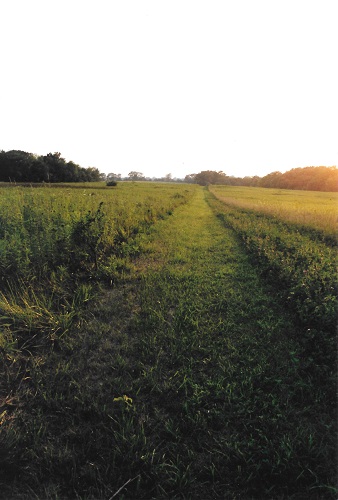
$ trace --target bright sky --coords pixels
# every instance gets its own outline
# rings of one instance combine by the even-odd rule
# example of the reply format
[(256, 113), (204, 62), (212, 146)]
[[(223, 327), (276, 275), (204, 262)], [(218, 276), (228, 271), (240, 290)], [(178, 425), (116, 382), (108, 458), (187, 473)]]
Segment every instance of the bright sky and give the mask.
[(67, 161), (71, 160), (83, 167), (93, 166), (106, 173), (112, 172), (127, 175), (133, 169), (149, 177), (170, 174), (175, 178), (205, 170), (222, 170), (230, 176), (263, 175), (276, 170), (285, 171), (296, 167), (338, 165), (338, 100), (337, 67), (338, 39), (337, 20), (338, 4), (336, 0), (0, 0), (1, 27), (0, 32), (0, 150), (17, 149), (39, 154), (59, 151)]

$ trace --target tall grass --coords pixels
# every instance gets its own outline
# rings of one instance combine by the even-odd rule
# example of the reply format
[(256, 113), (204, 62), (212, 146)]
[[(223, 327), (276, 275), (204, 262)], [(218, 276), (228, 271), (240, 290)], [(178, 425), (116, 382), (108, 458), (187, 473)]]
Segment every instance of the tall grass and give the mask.
[(23, 277), (40, 276), (55, 270), (60, 266), (66, 266), (73, 271), (106, 269), (108, 257), (117, 257), (132, 253), (137, 253), (136, 237), (139, 232), (147, 231), (156, 220), (170, 215), (176, 206), (187, 201), (193, 190), (192, 186), (172, 185), (157, 185), (150, 189), (146, 187), (141, 188), (137, 183), (120, 183), (117, 188), (88, 187), (77, 189), (68, 187), (58, 188), (1, 188), (0, 207), (0, 275), (1, 283), (14, 275)]
[(86, 305), (96, 283), (103, 282), (112, 284), (124, 273), (128, 273), (132, 267), (130, 259), (140, 253), (141, 249), (139, 236), (149, 231), (156, 222), (170, 216), (176, 207), (188, 201), (194, 192), (195, 187), (170, 184), (142, 185), (135, 183), (121, 183), (115, 188), (107, 188), (100, 184), (80, 187), (19, 187), (0, 187), (0, 321), (12, 324), (20, 338), (20, 331), (26, 338), (28, 333), (49, 329), (51, 338), (55, 338), (57, 333), (62, 334), (68, 329), (71, 319), (76, 316), (75, 311)]
[[(272, 282), (278, 280), (280, 296), (289, 301), (290, 308), (296, 309), (300, 319), (310, 326), (329, 327), (331, 331), (335, 330), (337, 309), (336, 296), (337, 270), (337, 249), (331, 240), (323, 241), (320, 234), (308, 232), (303, 233), (298, 226), (287, 222), (282, 218), (266, 215), (260, 211), (246, 208), (246, 197), (236, 205), (219, 196), (219, 192), (214, 195), (214, 188), (208, 189), (221, 203), (217, 204), (213, 203), (219, 211), (219, 215), (229, 227), (233, 228), (242, 239), (249, 251), (259, 263), (261, 269)], [(323, 220), (326, 212), (325, 206), (322, 213)], [(309, 203), (305, 202), (305, 208)]]
[(209, 189), (218, 199), (231, 206), (246, 209), (254, 210), (303, 227), (315, 229), (336, 239), (338, 226), (338, 194), (331, 192), (314, 192), (279, 189), (256, 188), (237, 186), (210, 186)]

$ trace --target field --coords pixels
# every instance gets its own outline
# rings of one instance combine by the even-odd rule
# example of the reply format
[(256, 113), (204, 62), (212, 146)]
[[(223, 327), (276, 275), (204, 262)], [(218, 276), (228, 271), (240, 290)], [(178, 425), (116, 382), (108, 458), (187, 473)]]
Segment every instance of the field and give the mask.
[(337, 499), (336, 468), (336, 398), (337, 242), (336, 238), (337, 194), (218, 186), (201, 187), (187, 184), (124, 182), (111, 189), (100, 184), (50, 187), (0, 187), (0, 497), (8, 499), (314, 499)]
[(338, 226), (338, 197), (337, 193), (331, 193), (289, 190), (285, 189), (249, 188), (240, 186), (236, 187), (224, 186), (213, 186), (209, 189), (216, 197), (225, 203), (232, 206), (254, 210), (261, 212), (267, 215), (274, 216), (285, 221), (312, 228), (336, 237)]

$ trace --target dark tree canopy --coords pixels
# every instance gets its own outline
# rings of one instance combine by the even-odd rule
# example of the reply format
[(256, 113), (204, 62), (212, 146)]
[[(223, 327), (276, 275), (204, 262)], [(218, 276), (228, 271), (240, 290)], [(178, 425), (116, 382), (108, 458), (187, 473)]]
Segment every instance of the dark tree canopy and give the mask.
[(48, 182), (52, 183), (57, 182), (84, 182), (89, 181), (94, 182), (101, 180), (101, 175), (98, 169), (93, 167), (83, 168), (71, 161), (66, 162), (59, 152), (49, 153), (44, 156), (38, 156), (19, 150), (13, 150), (9, 151), (0, 151), (0, 182)]

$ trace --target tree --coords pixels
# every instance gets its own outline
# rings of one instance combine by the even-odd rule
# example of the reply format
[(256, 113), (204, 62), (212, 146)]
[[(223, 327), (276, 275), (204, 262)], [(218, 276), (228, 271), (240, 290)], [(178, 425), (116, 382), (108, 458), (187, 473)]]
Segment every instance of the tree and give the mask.
[(79, 170), (81, 167), (73, 162), (69, 160), (64, 166), (64, 181), (67, 182), (75, 182), (77, 179)]
[(338, 191), (338, 171), (335, 166), (329, 167), (320, 166), (318, 167), (300, 167), (292, 169), (284, 173), (278, 172), (273, 172), (267, 175), (260, 180), (259, 185), (263, 187), (279, 188), (284, 189), (310, 190), (319, 191)]
[(129, 179), (133, 181), (135, 181), (144, 180), (144, 176), (143, 173), (135, 171), (131, 171), (128, 175)]
[(217, 171), (219, 172), (208, 170), (206, 171), (202, 171), (198, 174), (195, 175), (195, 182), (203, 186), (211, 184), (226, 184), (227, 182), (227, 178), (226, 174), (222, 171)]
[(187, 174), (184, 179), (184, 182), (189, 183), (196, 183), (196, 174)]
[(280, 171), (275, 171), (263, 177), (260, 182), (260, 186), (263, 187), (272, 187), (270, 188), (277, 187), (281, 187), (280, 184), (281, 176), (283, 175)]
[(37, 161), (36, 156), (30, 153), (24, 151), (18, 150), (11, 150), (7, 152), (3, 151), (0, 152), (0, 181), (9, 182), (24, 182), (31, 181), (31, 173), (33, 166)]
[(47, 182), (66, 182), (64, 167), (66, 164), (65, 159), (61, 157), (61, 153), (57, 152), (53, 153), (49, 153), (46, 155), (38, 158), (45, 164), (46, 168)]
[(96, 182), (101, 180), (101, 174), (98, 169), (93, 167), (83, 168), (71, 161), (67, 162), (61, 157), (61, 153), (57, 152), (38, 157), (30, 153), (18, 150), (13, 150), (6, 152), (2, 150), (0, 153), (0, 181), (7, 182), (85, 182)]
[(109, 181), (114, 181), (121, 180), (121, 174), (109, 173), (108, 173), (106, 177), (106, 179), (109, 183)]
[(42, 182), (47, 182), (48, 175), (47, 174), (47, 165), (42, 161), (40, 157), (39, 157), (34, 163), (31, 168), (30, 175), (30, 181), (39, 183)]

